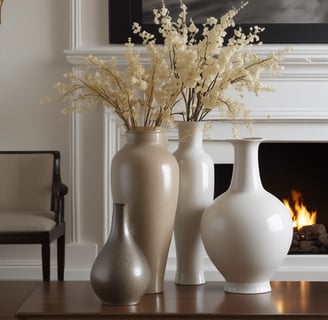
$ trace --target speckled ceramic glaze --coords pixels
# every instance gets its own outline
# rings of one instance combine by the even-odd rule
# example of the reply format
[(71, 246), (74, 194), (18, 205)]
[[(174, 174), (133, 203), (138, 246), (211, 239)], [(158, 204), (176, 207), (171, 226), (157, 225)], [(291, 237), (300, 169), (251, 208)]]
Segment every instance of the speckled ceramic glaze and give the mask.
[(217, 198), (204, 212), (201, 224), (201, 233), (208, 256), (226, 280), (225, 285), (225, 291), (233, 293), (255, 294), (271, 291), (270, 280), (274, 271), (276, 270), (286, 257), (291, 244), (293, 228), (290, 213), (282, 202), (263, 188), (260, 177), (258, 163), (258, 147), (262, 139), (253, 139), (232, 140), (235, 152), (235, 159), (231, 184), (228, 190)]
[(166, 133), (164, 129), (148, 130), (127, 131), (127, 142), (112, 160), (111, 175), (111, 181), (112, 193), (114, 202), (126, 203), (128, 207), (128, 217), (131, 233), (147, 259), (151, 270), (151, 281), (146, 293), (158, 293), (163, 291), (164, 276), (168, 255), (169, 248), (172, 237), (178, 197), (179, 181), (179, 170), (177, 162), (173, 155), (168, 151)]
[(203, 264), (205, 252), (201, 238), (200, 231), (200, 223), (203, 212), (213, 201), (214, 187), (214, 166), (212, 158), (207, 154), (203, 148), (203, 134), (204, 122), (178, 122), (179, 134), (179, 144), (178, 148), (174, 153), (179, 165), (180, 180), (179, 195), (174, 234), (175, 238), (177, 262), (177, 268), (175, 280), (176, 284), (193, 285), (197, 285), (205, 283)]
[(150, 270), (147, 261), (142, 252), (130, 234), (125, 213), (123, 204), (114, 204), (110, 236), (94, 262), (91, 272), (91, 284), (96, 294), (104, 304), (117, 305), (132, 305), (138, 303), (146, 291), (150, 282)]

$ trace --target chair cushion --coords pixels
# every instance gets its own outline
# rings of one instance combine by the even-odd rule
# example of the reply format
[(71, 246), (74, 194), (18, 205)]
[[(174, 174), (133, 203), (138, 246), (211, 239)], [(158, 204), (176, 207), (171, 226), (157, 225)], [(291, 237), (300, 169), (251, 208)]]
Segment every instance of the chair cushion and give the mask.
[(50, 231), (56, 224), (54, 217), (54, 213), (49, 211), (0, 211), (0, 232), (31, 232)]
[(54, 158), (53, 154), (34, 153), (32, 154), (1, 154), (0, 159), (0, 211), (11, 210), (17, 211), (22, 210), (50, 210), (52, 192), (53, 174)]

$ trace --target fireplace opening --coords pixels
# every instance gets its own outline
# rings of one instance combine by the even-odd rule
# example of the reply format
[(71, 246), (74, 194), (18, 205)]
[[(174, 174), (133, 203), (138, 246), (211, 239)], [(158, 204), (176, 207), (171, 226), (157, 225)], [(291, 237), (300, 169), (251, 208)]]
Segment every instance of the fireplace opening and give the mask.
[[(263, 142), (259, 148), (259, 166), (262, 183), (264, 188), (273, 194), (288, 206), (293, 215), (294, 227), (294, 235), (289, 254), (328, 254), (328, 147), (328, 143), (324, 142)], [(229, 163), (223, 164), (215, 164), (215, 197), (226, 191), (230, 184), (233, 168), (233, 164)], [(300, 220), (297, 226), (297, 220)]]

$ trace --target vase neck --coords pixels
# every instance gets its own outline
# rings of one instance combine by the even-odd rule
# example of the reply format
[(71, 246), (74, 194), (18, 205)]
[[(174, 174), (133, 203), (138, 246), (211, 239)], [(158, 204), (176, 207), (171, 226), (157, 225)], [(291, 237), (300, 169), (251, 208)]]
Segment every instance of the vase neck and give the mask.
[(233, 173), (229, 191), (245, 191), (259, 189), (263, 189), (259, 171), (258, 152), (258, 147), (262, 140), (257, 138), (249, 138), (251, 139), (234, 140), (232, 141), (234, 148), (235, 153), (234, 162)]
[(127, 131), (126, 135), (127, 137), (127, 142), (130, 144), (147, 143), (164, 145), (162, 146), (167, 147), (167, 141), (166, 130), (163, 128), (155, 128), (157, 129), (149, 130), (141, 130), (143, 129), (135, 130), (131, 130)]
[(185, 147), (190, 147), (203, 149), (203, 134), (204, 124), (201, 122), (181, 122), (178, 124), (179, 136), (179, 145)]
[(125, 205), (123, 204), (118, 203), (114, 203), (113, 206), (112, 218), (111, 227), (110, 237), (116, 238), (124, 235), (128, 236), (129, 234), (129, 230), (127, 224), (127, 216), (125, 212)]

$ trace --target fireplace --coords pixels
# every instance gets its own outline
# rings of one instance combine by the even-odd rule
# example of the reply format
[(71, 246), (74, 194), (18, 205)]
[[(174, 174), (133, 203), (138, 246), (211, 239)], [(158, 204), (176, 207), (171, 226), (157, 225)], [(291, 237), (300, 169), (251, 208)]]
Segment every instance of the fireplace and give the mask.
[[(271, 147), (271, 155), (267, 158), (277, 166), (277, 152), (287, 148), (300, 147), (304, 146), (311, 148), (318, 147), (314, 154), (308, 157), (308, 161), (315, 163), (314, 170), (318, 166), (319, 156), (324, 157), (324, 151), (320, 148), (328, 148), (328, 113), (324, 110), (315, 118), (311, 118), (305, 113), (299, 112), (297, 117), (289, 110), (269, 119), (264, 116), (267, 109), (261, 113), (255, 114), (258, 118), (254, 120), (254, 134), (265, 138), (260, 148), (260, 157), (263, 148)], [(302, 254), (289, 254), (283, 263), (273, 275), (272, 280), (286, 280), (293, 281), (303, 280), (316, 281), (328, 280), (328, 254), (311, 254), (306, 253)], [(216, 194), (224, 191), (229, 185), (232, 171), (233, 155), (233, 148), (230, 142), (224, 139), (231, 139), (231, 125), (227, 120), (213, 122), (209, 130), (204, 137), (204, 148), (211, 156), (214, 162), (225, 170), (220, 170), (220, 179), (224, 186), (216, 185)], [(104, 167), (109, 169), (111, 157), (124, 142), (124, 135), (110, 113), (106, 113), (105, 123), (106, 147)], [(215, 280), (223, 280), (222, 276), (213, 265), (208, 256), (204, 252), (204, 260), (205, 276), (208, 281)], [(176, 258), (174, 241), (172, 241), (166, 271), (166, 279), (173, 280), (175, 276), (176, 266)], [(174, 152), (178, 145), (178, 135), (175, 129), (168, 129), (169, 149)], [(110, 180), (109, 171), (106, 170), (105, 194), (108, 195), (105, 212), (111, 213)], [(241, 137), (249, 136), (249, 132), (242, 125), (239, 132)], [(308, 187), (304, 192), (304, 202), (309, 201), (309, 206), (313, 207), (310, 200), (311, 193), (306, 194)], [(288, 197), (290, 190), (286, 187), (282, 192), (281, 197)], [(328, 180), (321, 173), (319, 183), (323, 180)], [(320, 166), (324, 167), (326, 161), (321, 157), (322, 162)], [(315, 206), (320, 216), (322, 210)], [(269, 170), (269, 174), (273, 173), (273, 178), (278, 176)], [(286, 153), (282, 151), (281, 159)], [(268, 189), (264, 180), (264, 188)], [(323, 223), (328, 227), (326, 221), (318, 223)]]
[[(294, 221), (294, 235), (289, 254), (328, 254), (328, 236), (327, 232), (328, 222), (328, 203), (327, 199), (328, 191), (328, 155), (326, 155), (328, 150), (328, 143), (322, 142), (267, 142), (261, 144), (259, 150), (259, 164), (261, 177), (264, 188), (285, 203), (290, 210)], [(226, 190), (229, 185), (232, 173), (233, 164), (219, 164), (218, 162), (215, 166), (215, 196), (217, 196)]]

